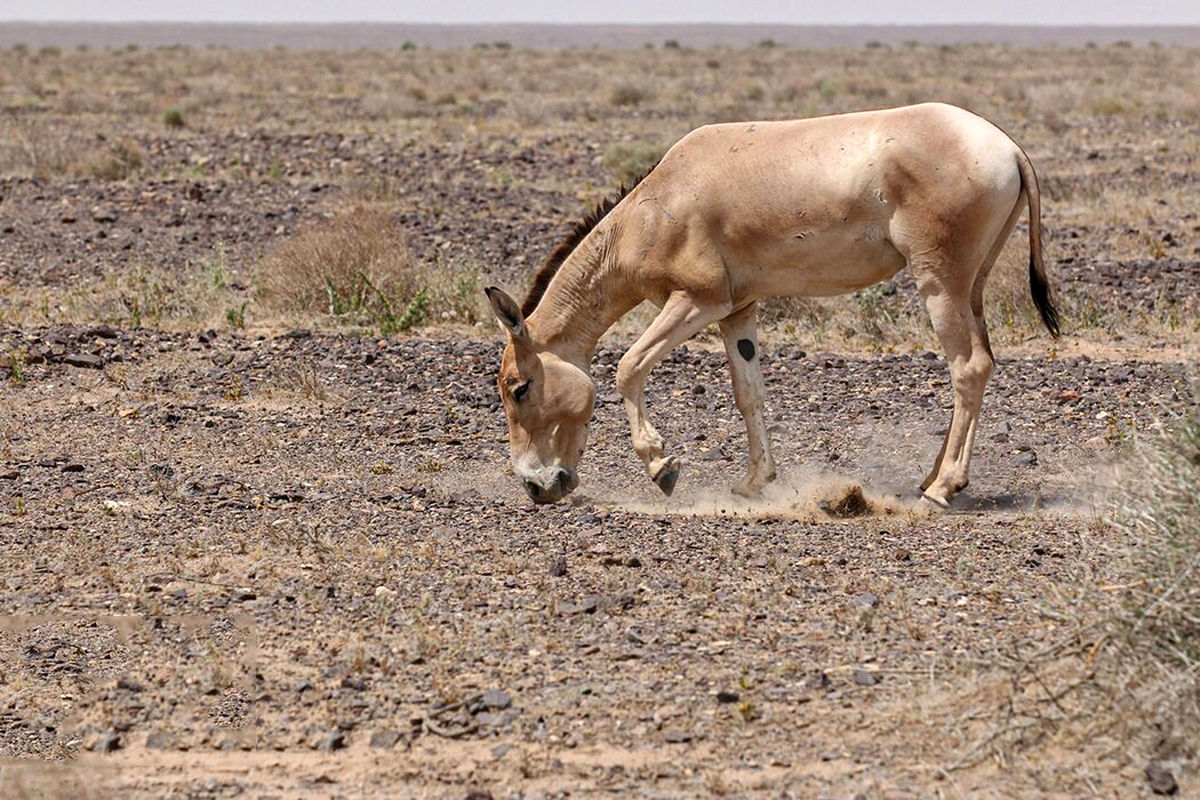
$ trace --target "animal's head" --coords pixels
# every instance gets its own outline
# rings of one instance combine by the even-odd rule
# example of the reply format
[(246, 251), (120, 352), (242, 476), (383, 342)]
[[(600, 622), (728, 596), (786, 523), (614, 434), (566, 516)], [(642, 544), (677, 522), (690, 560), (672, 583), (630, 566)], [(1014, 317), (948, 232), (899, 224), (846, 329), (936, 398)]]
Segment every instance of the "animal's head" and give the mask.
[(585, 368), (570, 362), (533, 341), (521, 310), (511, 297), (497, 287), (488, 287), (486, 293), (497, 318), (508, 333), (509, 340), (504, 352), (498, 379), (499, 390), (508, 425), (511, 461), (515, 473), (534, 503), (557, 502), (578, 486), (576, 469), (585, 447), (588, 423), (595, 400), (595, 385)]

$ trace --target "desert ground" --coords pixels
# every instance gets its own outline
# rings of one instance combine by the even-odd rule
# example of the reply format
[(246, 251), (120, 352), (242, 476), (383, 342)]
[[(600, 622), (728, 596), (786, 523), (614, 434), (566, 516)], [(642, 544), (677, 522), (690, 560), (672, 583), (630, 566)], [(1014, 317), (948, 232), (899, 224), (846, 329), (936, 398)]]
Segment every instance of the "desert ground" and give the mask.
[[(633, 48), (530, 49), (493, 37), (468, 48), (353, 50), (12, 46), (0, 51), (0, 791), (4, 797), (530, 797), (1137, 797), (1196, 791), (1195, 640), (1168, 636), (1184, 672), (1125, 657), (1150, 652), (1106, 622), (1154, 584), (1138, 572), (1139, 530), (1126, 516), (1147, 506), (1141, 446), (1195, 407), (1200, 307), (1200, 48), (1123, 40), (1074, 47), (869, 41), (859, 46), (809, 51), (774, 41), (698, 48), (673, 38)], [(661, 496), (634, 455), (613, 377), (618, 359), (654, 309), (637, 308), (603, 340), (593, 363), (599, 394), (579, 491), (561, 505), (533, 506), (513, 478), (495, 379), (502, 342), (480, 289), (495, 282), (517, 295), (572, 222), (693, 127), (715, 121), (792, 118), (929, 100), (957, 103), (1000, 123), (1028, 152), (1041, 176), (1047, 263), (1064, 321), (1061, 340), (1046, 335), (1028, 298), (1024, 220), (1001, 258), (986, 301), (998, 363), (985, 401), (970, 485), (945, 513), (921, 504), (917, 485), (935, 456), (953, 404), (946, 365), (907, 274), (844, 299), (774, 301), (763, 310), (767, 415), (781, 476), (761, 501), (738, 500), (727, 491), (744, 469), (745, 441), (716, 332), (703, 333), (653, 371), (649, 411), (685, 468), (674, 496)]]

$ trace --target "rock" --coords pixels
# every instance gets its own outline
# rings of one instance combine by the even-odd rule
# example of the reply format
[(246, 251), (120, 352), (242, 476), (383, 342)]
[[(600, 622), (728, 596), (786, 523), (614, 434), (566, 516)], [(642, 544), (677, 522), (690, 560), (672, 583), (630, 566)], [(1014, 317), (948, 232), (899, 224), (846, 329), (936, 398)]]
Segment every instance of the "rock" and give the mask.
[(565, 556), (559, 556), (551, 557), (548, 570), (550, 576), (555, 577), (564, 577), (567, 573), (567, 564)]
[(257, 599), (257, 595), (251, 588), (236, 588), (231, 594), (231, 599), (236, 602), (245, 602)]
[(61, 472), (66, 473), (77, 473), (85, 471), (84, 465), (76, 462), (69, 462), (61, 467)]
[(17, 480), (20, 476), (19, 470), (8, 470), (0, 472), (0, 479), (7, 480)]
[(376, 587), (374, 594), (375, 598), (381, 601), (389, 601), (395, 598), (397, 592), (386, 586), (381, 585)]
[(878, 606), (879, 601), (877, 596), (871, 593), (862, 593), (851, 598), (850, 603), (851, 605), (861, 609), (865, 609), (874, 608)]
[(137, 693), (143, 691), (142, 685), (132, 679), (125, 677), (117, 679), (116, 688), (119, 689)]
[(828, 688), (831, 684), (829, 677), (822, 671), (808, 675), (802, 683), (803, 688), (811, 690), (823, 690)]
[(325, 752), (333, 752), (341, 749), (346, 746), (345, 737), (341, 731), (331, 731), (322, 736), (316, 743), (315, 749)]
[(369, 744), (371, 748), (386, 749), (392, 749), (401, 738), (401, 734), (394, 730), (390, 730), (377, 731), (371, 735)]
[(102, 735), (93, 742), (91, 744), (89, 749), (94, 752), (103, 753), (111, 753), (121, 748), (122, 744), (119, 734), (114, 732), (110, 732)]
[(355, 691), (364, 691), (367, 687), (366, 681), (361, 676), (355, 675), (346, 675), (341, 682), (341, 686)]
[(877, 674), (860, 668), (855, 668), (853, 672), (853, 679), (856, 684), (863, 686), (875, 686), (879, 681)]
[(145, 745), (148, 749), (167, 750), (174, 748), (174, 738), (168, 733), (159, 731), (149, 734), (146, 739)]
[(1152, 762), (1145, 767), (1145, 774), (1150, 785), (1152, 792), (1159, 795), (1173, 795), (1177, 793), (1178, 786), (1172, 773), (1157, 763)]
[(511, 697), (505, 692), (495, 689), (491, 689), (484, 693), (482, 700), (483, 704), (489, 709), (495, 711), (501, 711), (510, 707), (512, 703)]
[(234, 358), (232, 354), (227, 352), (219, 352), (212, 354), (211, 359), (212, 363), (217, 366), (227, 366), (232, 362)]
[(117, 330), (108, 325), (101, 324), (90, 328), (85, 334), (92, 338), (99, 338), (111, 340), (119, 338), (119, 334)]
[(1014, 465), (1024, 467), (1033, 466), (1038, 463), (1038, 457), (1036, 451), (1031, 449), (1020, 453), (1013, 459)]
[(499, 759), (505, 755), (512, 749), (512, 745), (508, 744), (501, 744), (494, 747), (491, 752), (494, 759)]
[(63, 362), (70, 366), (85, 368), (99, 369), (103, 367), (105, 363), (104, 359), (99, 356), (88, 354), (68, 354), (63, 357)]
[(99, 205), (92, 208), (92, 218), (95, 222), (102, 223), (113, 223), (118, 219), (119, 213), (115, 207), (104, 205)]
[(683, 743), (690, 742), (693, 738), (692, 732), (681, 730), (669, 730), (664, 733), (664, 738), (667, 743)]
[(740, 699), (740, 694), (736, 692), (727, 690), (722, 690), (717, 692), (716, 697), (717, 702), (721, 704), (728, 704), (738, 702)]
[(568, 602), (562, 604), (559, 608), (559, 612), (564, 615), (571, 615), (583, 613), (588, 614), (595, 613), (599, 608), (601, 603), (601, 599), (599, 595), (592, 594), (584, 597), (577, 603)]

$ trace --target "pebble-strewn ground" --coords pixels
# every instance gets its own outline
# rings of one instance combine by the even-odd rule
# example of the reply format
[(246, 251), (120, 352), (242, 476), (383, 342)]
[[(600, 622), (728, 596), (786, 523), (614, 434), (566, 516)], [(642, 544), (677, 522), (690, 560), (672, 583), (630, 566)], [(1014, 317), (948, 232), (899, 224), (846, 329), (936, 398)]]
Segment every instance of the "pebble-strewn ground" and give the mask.
[[(934, 517), (912, 500), (948, 417), (945, 365), (933, 355), (860, 359), (782, 349), (767, 353), (771, 421), (784, 477), (765, 513), (730, 519), (726, 492), (741, 466), (743, 438), (718, 354), (701, 345), (682, 351), (655, 372), (652, 411), (687, 465), (676, 497), (662, 501), (632, 454), (612, 385), (615, 351), (597, 354), (600, 400), (578, 500), (569, 506), (532, 507), (506, 471), (506, 441), (492, 385), (497, 345), (468, 339), (350, 340), (295, 332), (275, 338), (64, 329), (5, 333), (49, 354), (3, 396), (5, 509), (0, 521), (5, 605), (3, 742), (8, 755), (92, 759), (113, 749), (111, 785), (152, 796), (347, 794), (403, 784), (412, 795), (461, 796), (473, 785), (505, 797), (519, 785), (588, 796), (613, 792), (692, 796), (728, 784), (731, 791), (804, 796), (877, 782), (898, 797), (924, 795), (923, 748), (876, 727), (934, 676), (961, 671), (1010, 640), (1032, 645), (1059, 633), (1038, 611), (1050, 585), (1102, 564), (1089, 511), (1125, 426), (1146, 423), (1183, 388), (1180, 365), (1030, 358), (1001, 361), (985, 411), (973, 480), (955, 513)], [(856, 480), (891, 514), (836, 521), (816, 506)], [(110, 362), (105, 371), (69, 364), (97, 351)]]
[[(1071, 633), (1062, 597), (1102, 579), (1119, 586), (1124, 538), (1105, 523), (1106, 500), (1133, 440), (1193, 398), (1198, 294), (1196, 52), (1180, 47), (880, 47), (821, 53), (767, 46), (743, 50), (305, 52), (212, 50), (0, 51), (0, 758), (0, 797), (729, 797), (1135, 796), (1148, 791), (1144, 756), (993, 748), (986, 736), (1004, 700), (987, 701), (998, 653), (1026, 655)], [(1026, 323), (1023, 241), (1015, 245), (1018, 306), (989, 309), (999, 362), (984, 407), (969, 486), (944, 515), (916, 501), (951, 414), (948, 372), (929, 335), (884, 319), (917, 307), (910, 286), (861, 296), (830, 322), (774, 308), (762, 350), (780, 479), (760, 504), (735, 503), (727, 491), (742, 471), (745, 441), (717, 341), (704, 337), (666, 359), (649, 382), (650, 413), (685, 468), (672, 499), (657, 493), (632, 450), (613, 376), (629, 330), (603, 343), (592, 365), (599, 393), (580, 489), (562, 506), (533, 507), (508, 472), (506, 432), (494, 384), (500, 345), (490, 325), (431, 325), (403, 335), (265, 308), (258, 281), (276, 246), (364, 203), (391, 216), (427, 277), (471, 275), (519, 290), (577, 213), (617, 183), (613, 146), (663, 146), (701, 122), (824, 113), (928, 99), (959, 101), (1002, 122), (1029, 151), (1042, 176), (1047, 259), (1064, 309), (1066, 337), (1057, 345)], [(1186, 790), (1195, 770), (1169, 763)]]

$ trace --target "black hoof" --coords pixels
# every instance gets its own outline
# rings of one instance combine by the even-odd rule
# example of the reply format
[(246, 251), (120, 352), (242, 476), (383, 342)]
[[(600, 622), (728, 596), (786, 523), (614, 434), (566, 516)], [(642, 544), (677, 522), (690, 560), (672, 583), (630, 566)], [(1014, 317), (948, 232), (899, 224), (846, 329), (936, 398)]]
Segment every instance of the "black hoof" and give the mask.
[(678, 458), (674, 457), (669, 457), (653, 480), (663, 493), (668, 496), (672, 495), (679, 476), (680, 468), (680, 464)]

